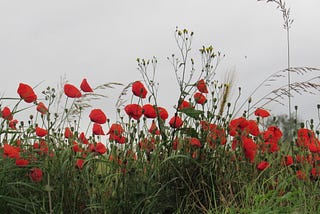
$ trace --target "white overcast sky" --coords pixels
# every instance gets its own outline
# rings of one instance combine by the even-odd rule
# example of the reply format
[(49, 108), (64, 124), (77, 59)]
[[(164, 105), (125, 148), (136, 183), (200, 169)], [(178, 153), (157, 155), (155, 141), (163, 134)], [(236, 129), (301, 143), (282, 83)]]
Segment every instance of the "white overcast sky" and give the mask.
[[(226, 57), (219, 70), (221, 76), (228, 70), (234, 70), (236, 74), (235, 88), (241, 85), (247, 94), (271, 73), (286, 67), (286, 47), (285, 32), (282, 27), (282, 14), (273, 4), (251, 0), (123, 0), (62, 0), (49, 1), (41, 0), (8, 0), (0, 0), (0, 50), (1, 94), (15, 96), (18, 83), (23, 82), (34, 86), (42, 81), (38, 91), (49, 85), (55, 87), (59, 82), (60, 77), (65, 76), (72, 84), (79, 85), (82, 78), (86, 77), (91, 85), (95, 86), (107, 82), (120, 82), (125, 84), (141, 78), (140, 74), (136, 69), (136, 57), (149, 58), (156, 56), (159, 62), (158, 69), (159, 92), (160, 104), (169, 108), (174, 105), (177, 98), (174, 92), (178, 90), (172, 70), (166, 57), (177, 52), (174, 37), (175, 27), (186, 28), (195, 32), (193, 47), (195, 54), (202, 45), (213, 45), (216, 50), (220, 50)], [(320, 0), (288, 0), (287, 4), (291, 9), (291, 16), (294, 20), (291, 30), (291, 56), (292, 66), (305, 66), (320, 67)], [(304, 97), (295, 103), (300, 107), (301, 114), (307, 119), (316, 113), (316, 104), (320, 102), (320, 95)], [(120, 90), (107, 90), (111, 98), (102, 108), (111, 113), (115, 111), (114, 102)], [(273, 113), (281, 111), (274, 106)]]

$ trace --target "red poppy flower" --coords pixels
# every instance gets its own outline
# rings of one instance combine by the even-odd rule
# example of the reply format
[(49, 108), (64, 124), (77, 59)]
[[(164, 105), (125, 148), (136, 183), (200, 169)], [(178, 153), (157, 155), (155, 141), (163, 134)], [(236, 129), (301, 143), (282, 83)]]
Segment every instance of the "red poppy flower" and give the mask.
[(202, 79), (198, 81), (197, 84), (197, 88), (200, 92), (204, 93), (208, 93), (208, 91), (205, 81)]
[(122, 124), (113, 123), (115, 124), (112, 124), (107, 134), (121, 136), (123, 134), (124, 130), (122, 126), (120, 125)]
[(270, 113), (266, 110), (259, 108), (254, 112), (255, 115), (263, 118), (270, 116)]
[(259, 128), (256, 122), (257, 121), (252, 120), (248, 120), (248, 127), (247, 127), (250, 134), (254, 136), (258, 136), (260, 133)]
[(16, 166), (23, 167), (28, 165), (29, 163), (29, 161), (25, 159), (19, 158), (18, 159), (17, 158), (15, 162)]
[(32, 181), (36, 182), (40, 182), (42, 180), (43, 174), (42, 170), (39, 168), (32, 168), (30, 172), (30, 177)]
[(86, 78), (84, 78), (81, 83), (80, 88), (83, 92), (93, 92), (93, 90), (88, 83)]
[(194, 96), (195, 102), (202, 105), (206, 103), (207, 101), (206, 97), (201, 93), (199, 92), (195, 93)]
[(257, 169), (261, 171), (265, 170), (266, 168), (270, 166), (270, 164), (268, 162), (264, 161), (261, 162), (257, 165)]
[(49, 132), (45, 129), (38, 127), (36, 127), (35, 131), (37, 136), (39, 137), (43, 137), (47, 135), (48, 133)]
[(86, 137), (85, 136), (84, 132), (81, 132), (79, 136), (79, 140), (84, 144), (88, 144), (89, 143)]
[(182, 119), (178, 116), (175, 116), (171, 118), (169, 122), (170, 127), (175, 128), (180, 128), (183, 124), (183, 123)]
[(82, 159), (77, 159), (76, 162), (76, 166), (78, 169), (82, 169), (83, 168), (84, 160)]
[(68, 139), (73, 137), (73, 134), (70, 128), (68, 127), (66, 127), (64, 132), (64, 136), (67, 140)]
[(187, 101), (186, 100), (182, 100), (182, 101), (179, 106), (178, 109), (180, 110), (188, 108), (192, 108), (191, 104)]
[(153, 105), (149, 104), (145, 104), (142, 108), (143, 113), (145, 117), (150, 118), (156, 118), (157, 114), (156, 115), (156, 111)]
[(16, 129), (16, 125), (18, 122), (18, 120), (14, 119), (9, 121), (9, 126), (10, 128), (15, 130)]
[(141, 98), (145, 98), (147, 94), (147, 91), (143, 84), (139, 81), (135, 81), (132, 85), (132, 90), (133, 94)]
[(77, 142), (75, 140), (73, 143), (72, 149), (75, 153), (78, 152), (82, 152), (82, 151)]
[(158, 112), (159, 116), (162, 120), (166, 120), (168, 117), (169, 116), (167, 110), (165, 108), (161, 107), (157, 107)]
[(296, 175), (299, 180), (305, 180), (306, 178), (306, 173), (303, 171), (302, 170), (298, 170), (297, 172), (296, 170)]
[(77, 88), (73, 85), (69, 84), (65, 84), (64, 87), (64, 92), (67, 97), (74, 98), (80, 98), (82, 95), (79, 89)]
[(248, 158), (252, 164), (254, 161), (254, 159), (257, 152), (257, 146), (255, 142), (250, 138), (246, 137), (242, 137), (243, 148), (245, 153), (246, 158)]
[(18, 88), (17, 91), (18, 95), (19, 93), (20, 98), (22, 98), (25, 102), (30, 103), (34, 102), (35, 100), (36, 102), (37, 97), (33, 90), (29, 85), (22, 83), (20, 83)]
[(48, 108), (45, 106), (43, 102), (39, 102), (37, 106), (36, 110), (42, 114), (46, 114), (48, 112)]
[(142, 107), (140, 105), (136, 104), (127, 104), (129, 105), (125, 106), (125, 111), (128, 115), (130, 117), (134, 119), (139, 120), (142, 115)]
[(107, 148), (106, 147), (103, 143), (99, 142), (98, 142), (95, 147), (95, 151), (100, 154), (103, 154), (107, 152)]
[(7, 120), (12, 120), (13, 118), (13, 116), (11, 112), (10, 108), (6, 107), (4, 107), (1, 112), (2, 119), (3, 118)]
[(18, 147), (12, 146), (6, 143), (5, 143), (3, 147), (3, 153), (5, 157), (14, 158), (19, 158), (20, 156), (20, 148)]
[(101, 125), (97, 123), (94, 123), (93, 126), (93, 130), (92, 128), (93, 134), (98, 135), (104, 135), (105, 134)]
[(289, 155), (288, 155), (284, 157), (284, 163), (287, 167), (288, 166), (292, 165), (294, 161), (293, 162), (293, 157)]
[(41, 140), (40, 143), (37, 142), (33, 144), (33, 148), (37, 150), (39, 150), (38, 153), (38, 154), (42, 155), (43, 154), (47, 154), (48, 152), (48, 147), (47, 143), (43, 140)]
[(150, 138), (145, 138), (139, 142), (139, 145), (140, 149), (145, 151), (150, 152), (154, 150), (155, 148), (155, 142), (156, 140), (152, 137)]
[(95, 123), (102, 124), (106, 123), (107, 119), (107, 118), (104, 112), (100, 109), (94, 109), (90, 112), (89, 116), (90, 120)]
[(191, 138), (190, 139), (190, 145), (193, 146), (200, 148), (201, 148), (201, 144), (199, 139), (194, 137), (193, 137)]
[[(231, 136), (235, 136), (239, 134), (243, 134), (242, 132), (246, 130), (245, 129), (249, 124), (245, 117), (240, 117), (235, 119), (234, 119), (230, 121), (229, 126), (229, 131)], [(244, 133), (244, 136), (245, 135), (249, 134), (248, 133)]]
[(148, 132), (154, 135), (160, 135), (160, 131), (156, 125), (155, 121), (153, 120), (151, 125), (148, 131), (150, 131)]

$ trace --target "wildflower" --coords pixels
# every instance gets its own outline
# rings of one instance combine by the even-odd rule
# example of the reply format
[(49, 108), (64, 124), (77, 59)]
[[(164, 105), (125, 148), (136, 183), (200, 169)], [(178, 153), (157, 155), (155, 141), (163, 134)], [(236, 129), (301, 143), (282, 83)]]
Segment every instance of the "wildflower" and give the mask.
[(169, 122), (170, 126), (170, 127), (175, 128), (180, 128), (183, 124), (183, 123), (182, 119), (178, 116), (175, 116), (171, 118)]
[(255, 112), (254, 113), (255, 115), (263, 118), (270, 116), (270, 113), (268, 111), (261, 108), (257, 108)]
[(145, 117), (150, 118), (156, 118), (157, 114), (156, 115), (156, 111), (153, 105), (149, 104), (146, 104), (142, 106), (142, 111)]
[(200, 92), (204, 93), (208, 93), (207, 85), (206, 84), (204, 80), (205, 79), (202, 79), (198, 81), (197, 84), (197, 88)]
[(42, 114), (46, 114), (48, 112), (48, 108), (45, 106), (43, 102), (39, 102), (37, 106), (36, 110)]
[(30, 170), (30, 174), (29, 175), (32, 181), (36, 182), (40, 182), (42, 180), (43, 174), (42, 170), (39, 168), (33, 168)]
[(12, 120), (13, 118), (13, 116), (9, 107), (4, 107), (1, 112), (2, 119), (3, 118), (7, 120)]
[(130, 104), (126, 105), (124, 109), (125, 111), (128, 115), (130, 117), (136, 120), (139, 120), (142, 115), (142, 107), (140, 105), (136, 104)]
[(13, 119), (9, 121), (9, 126), (10, 128), (15, 130), (16, 129), (16, 125), (18, 122), (18, 120), (14, 119)]
[[(239, 118), (234, 119), (230, 121), (229, 126), (229, 132), (231, 136), (235, 136), (239, 134), (241, 135), (242, 133), (249, 124), (247, 120), (243, 117), (239, 117)], [(243, 133), (246, 135), (249, 133)]]
[(103, 143), (99, 142), (98, 142), (95, 147), (95, 151), (98, 153), (102, 155), (103, 154), (107, 152), (107, 148), (106, 147)]
[(191, 146), (195, 146), (196, 147), (201, 148), (201, 144), (199, 139), (194, 137), (192, 137), (192, 139), (191, 137), (189, 141)]
[(65, 84), (64, 87), (64, 92), (67, 97), (72, 98), (80, 98), (82, 95), (79, 89), (77, 88), (73, 85), (69, 84)]
[(122, 124), (113, 123), (115, 124), (112, 124), (107, 134), (114, 135), (119, 135), (117, 136), (123, 135), (121, 134), (125, 131), (124, 130), (121, 125)]
[(35, 100), (36, 102), (37, 97), (33, 90), (29, 85), (22, 83), (20, 83), (18, 88), (17, 91), (18, 95), (19, 93), (20, 98), (22, 98), (25, 102), (30, 103), (34, 102)]
[(135, 81), (132, 85), (132, 90), (133, 94), (141, 98), (145, 98), (147, 94), (147, 91), (143, 84), (139, 81)]
[(41, 140), (40, 143), (36, 142), (33, 144), (33, 148), (39, 151), (38, 152), (39, 156), (40, 155), (49, 153), (48, 152), (48, 147), (47, 143), (43, 140)]
[(17, 158), (16, 159), (20, 157), (20, 148), (18, 147), (12, 146), (6, 143), (5, 143), (3, 147), (3, 153), (5, 157), (13, 158)]
[(293, 164), (294, 160), (293, 162), (293, 157), (289, 155), (288, 155), (284, 157), (284, 162), (285, 166), (289, 166)]
[(82, 169), (83, 168), (84, 160), (82, 159), (77, 159), (76, 162), (76, 166), (78, 169)]
[(99, 124), (103, 124), (106, 123), (107, 119), (107, 118), (104, 112), (100, 109), (94, 109), (90, 112), (89, 117), (91, 121)]
[(89, 84), (88, 83), (86, 78), (84, 78), (81, 83), (80, 88), (83, 92), (93, 92), (93, 90)]
[(98, 135), (104, 135), (105, 134), (103, 130), (101, 125), (97, 123), (94, 123), (93, 125), (92, 132), (93, 130), (93, 134)]
[(261, 171), (262, 171), (269, 167), (270, 165), (268, 162), (264, 161), (260, 162), (257, 166), (257, 169)]
[(74, 141), (73, 143), (72, 150), (76, 153), (77, 152), (81, 152), (81, 148), (80, 150), (78, 143)]
[(35, 131), (37, 136), (39, 137), (43, 137), (47, 135), (48, 133), (49, 132), (45, 129), (38, 127), (36, 127)]
[(301, 170), (297, 170), (299, 171), (296, 171), (296, 175), (299, 180), (306, 180), (306, 173)]
[(192, 108), (191, 104), (187, 101), (186, 100), (182, 100), (180, 104), (179, 105), (178, 110), (187, 109), (188, 108)]
[(168, 117), (169, 116), (167, 110), (165, 108), (161, 107), (157, 107), (157, 109), (159, 116), (162, 120), (166, 120)]
[(243, 148), (245, 153), (246, 158), (248, 158), (252, 164), (254, 161), (254, 159), (257, 152), (257, 146), (255, 142), (250, 138), (246, 137), (242, 137)]
[(202, 105), (206, 103), (207, 101), (206, 97), (201, 93), (199, 92), (195, 93), (194, 96), (195, 102)]
[(248, 120), (248, 124), (247, 128), (250, 134), (254, 136), (258, 136), (260, 133), (259, 128), (256, 122), (257, 121), (252, 120)]
[(160, 131), (156, 125), (155, 121), (153, 120), (151, 125), (148, 131), (149, 131), (149, 133), (156, 135), (160, 135)]
[(155, 140), (152, 136), (151, 138), (145, 138), (139, 142), (139, 146), (141, 150), (146, 150), (144, 151), (150, 152), (154, 150), (155, 148)]
[(25, 159), (19, 158), (18, 159), (17, 158), (15, 162), (16, 166), (23, 167), (28, 165), (29, 163), (29, 161)]
[(79, 140), (84, 144), (88, 144), (89, 143), (87, 139), (84, 134), (84, 132), (81, 132), (79, 136)]
[(64, 132), (64, 136), (67, 140), (68, 139), (73, 137), (73, 134), (70, 128), (68, 127), (66, 127)]
[(107, 134), (111, 135), (109, 137), (110, 142), (111, 141), (116, 141), (117, 143), (124, 144), (126, 142), (126, 138), (123, 136), (122, 135), (124, 131), (124, 130), (120, 124), (119, 124), (113, 123), (115, 124), (112, 124)]

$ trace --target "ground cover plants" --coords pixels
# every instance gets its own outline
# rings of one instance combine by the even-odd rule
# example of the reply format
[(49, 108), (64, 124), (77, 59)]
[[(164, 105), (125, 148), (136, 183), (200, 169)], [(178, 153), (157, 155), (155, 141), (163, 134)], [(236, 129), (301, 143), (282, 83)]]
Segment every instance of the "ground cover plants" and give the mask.
[[(299, 123), (290, 113), (289, 124), (274, 118), (263, 106), (269, 102), (279, 102), (291, 91), (318, 89), (317, 83), (294, 82), (273, 90), (255, 104), (251, 97), (245, 102), (246, 110), (239, 110), (238, 98), (231, 102), (229, 97), (231, 87), (230, 82), (219, 82), (215, 76), (222, 55), (211, 46), (200, 48), (201, 69), (196, 69), (195, 59), (190, 58), (193, 31), (176, 28), (175, 37), (179, 53), (168, 58), (176, 77), (179, 94), (176, 102), (170, 107), (163, 106), (158, 100), (158, 91), (161, 85), (156, 78), (156, 69), (157, 59), (137, 59), (138, 70), (141, 74), (141, 80), (135, 80), (125, 87), (118, 99), (116, 111), (119, 119), (115, 122), (108, 119), (108, 110), (96, 108), (90, 105), (92, 99), (103, 98), (98, 91), (117, 84), (111, 83), (95, 87), (85, 77), (81, 83), (64, 82), (62, 92), (49, 87), (42, 90), (22, 82), (17, 87), (17, 96), (11, 98), (1, 97), (0, 140), (0, 209), (2, 213), (317, 213), (320, 209), (319, 200), (320, 152), (319, 131), (313, 120), (309, 124)], [(275, 77), (281, 77), (286, 73), (303, 73), (319, 70), (315, 68), (289, 68), (272, 74), (266, 81)], [(86, 119), (91, 122), (84, 126), (81, 122)], [(287, 124), (284, 130), (281, 124)]]

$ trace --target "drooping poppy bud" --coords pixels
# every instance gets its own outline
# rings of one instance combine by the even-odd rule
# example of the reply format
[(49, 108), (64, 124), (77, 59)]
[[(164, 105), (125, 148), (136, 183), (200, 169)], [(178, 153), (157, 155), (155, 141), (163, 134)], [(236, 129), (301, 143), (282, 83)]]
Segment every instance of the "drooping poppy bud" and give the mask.
[(64, 87), (64, 91), (65, 95), (69, 97), (70, 98), (80, 98), (82, 95), (79, 89), (77, 88), (73, 85), (69, 84), (65, 84)]
[(18, 95), (19, 93), (20, 98), (22, 98), (25, 102), (30, 103), (35, 102), (37, 98), (36, 94), (35, 94), (33, 89), (28, 85), (23, 83), (20, 83), (18, 88), (17, 91)]

